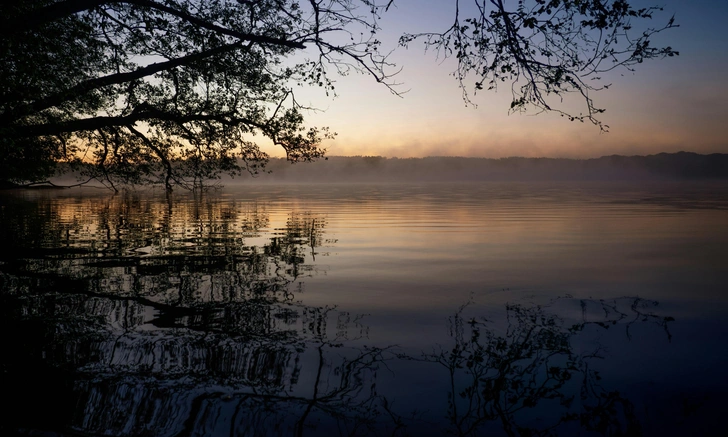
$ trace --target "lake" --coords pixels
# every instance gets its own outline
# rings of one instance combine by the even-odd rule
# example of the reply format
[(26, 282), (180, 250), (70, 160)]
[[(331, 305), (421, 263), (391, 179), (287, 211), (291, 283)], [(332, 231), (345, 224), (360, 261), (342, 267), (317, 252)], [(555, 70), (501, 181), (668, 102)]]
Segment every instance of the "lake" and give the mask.
[(34, 190), (0, 193), (0, 295), (2, 299), (3, 435), (93, 436), (570, 435), (728, 435), (725, 417), (728, 404), (728, 184), (708, 183), (493, 183), (241, 185), (202, 193), (175, 193), (170, 197), (152, 190), (114, 194), (98, 189)]

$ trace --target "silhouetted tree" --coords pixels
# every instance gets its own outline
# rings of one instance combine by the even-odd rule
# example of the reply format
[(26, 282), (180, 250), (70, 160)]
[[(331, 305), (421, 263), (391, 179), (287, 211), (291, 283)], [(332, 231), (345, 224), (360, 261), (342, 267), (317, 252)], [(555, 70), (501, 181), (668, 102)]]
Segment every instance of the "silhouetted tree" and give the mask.
[[(115, 183), (161, 183), (169, 191), (174, 186), (193, 187), (222, 173), (257, 172), (268, 158), (252, 137), (261, 134), (284, 149), (290, 161), (310, 161), (324, 155), (319, 141), (332, 136), (327, 129), (306, 128), (294, 91), (300, 85), (314, 85), (334, 93), (330, 74), (360, 71), (392, 88), (392, 66), (380, 52), (378, 17), (395, 3), (375, 0), (29, 0), (3, 3), (0, 7), (0, 169), (4, 182), (37, 181), (50, 173), (57, 161), (74, 161), (83, 165), (83, 174), (115, 188)], [(603, 86), (591, 81), (604, 72), (617, 67), (630, 68), (647, 59), (678, 54), (670, 48), (651, 47), (651, 35), (674, 26), (672, 18), (662, 27), (645, 29), (642, 21), (650, 18), (657, 8), (634, 9), (626, 0), (532, 0), (528, 1), (474, 0), (470, 2), (454, 0), (455, 20), (444, 32), (402, 36), (402, 46), (418, 40), (459, 61), (456, 75), (465, 91), (468, 75), (476, 75), (475, 89), (494, 88), (501, 82), (513, 82), (514, 98), (510, 109), (556, 110), (572, 119), (589, 120), (600, 125), (590, 92)], [(556, 108), (550, 99), (574, 91), (587, 103), (585, 111), (575, 114)]]

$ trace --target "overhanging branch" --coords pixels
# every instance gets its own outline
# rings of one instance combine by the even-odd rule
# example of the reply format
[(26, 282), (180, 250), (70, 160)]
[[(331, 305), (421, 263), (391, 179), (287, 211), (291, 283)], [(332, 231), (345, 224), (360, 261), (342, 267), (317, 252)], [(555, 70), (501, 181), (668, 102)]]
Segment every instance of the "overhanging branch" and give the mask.
[(241, 32), (223, 27), (196, 17), (186, 12), (149, 0), (69, 0), (53, 4), (37, 10), (32, 11), (22, 16), (7, 18), (2, 23), (0, 34), (6, 37), (34, 29), (44, 24), (81, 12), (105, 5), (114, 4), (127, 4), (151, 8), (182, 19), (197, 26), (245, 41), (282, 46), (297, 49), (305, 49), (304, 44), (300, 42)]
[(14, 126), (5, 133), (10, 137), (21, 138), (45, 136), (84, 131), (91, 131), (111, 127), (126, 126), (142, 121), (168, 121), (180, 124), (198, 121), (214, 121), (226, 124), (243, 124), (267, 131), (267, 125), (252, 120), (239, 117), (230, 117), (223, 114), (176, 114), (156, 109), (145, 104), (142, 109), (138, 108), (129, 114), (121, 116), (102, 116), (54, 123)]
[(159, 72), (168, 70), (214, 56), (226, 53), (243, 47), (242, 42), (237, 42), (201, 52), (200, 52), (163, 62), (155, 63), (130, 72), (120, 73), (110, 75), (85, 81), (65, 90), (28, 104), (22, 105), (0, 116), (0, 125), (14, 121), (24, 116), (30, 115), (58, 105), (83, 95), (93, 90), (112, 85), (127, 83)]

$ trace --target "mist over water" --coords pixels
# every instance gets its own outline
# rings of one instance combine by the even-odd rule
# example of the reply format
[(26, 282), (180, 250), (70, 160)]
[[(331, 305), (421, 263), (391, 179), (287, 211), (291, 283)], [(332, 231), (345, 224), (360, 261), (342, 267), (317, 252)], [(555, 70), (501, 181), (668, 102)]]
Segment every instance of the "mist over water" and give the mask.
[[(513, 157), (496, 159), (452, 157), (447, 156), (403, 159), (374, 156), (333, 156), (326, 159), (294, 165), (284, 159), (272, 159), (266, 169), (271, 172), (257, 174), (254, 179), (257, 183), (348, 182), (386, 183), (391, 182), (463, 182), (486, 181), (530, 182), (537, 181), (642, 181), (728, 180), (728, 154), (703, 155), (686, 152), (642, 156), (624, 156), (614, 155), (591, 159), (534, 158)], [(236, 179), (225, 178), (225, 185), (236, 184)], [(242, 181), (250, 182), (250, 176), (243, 174)]]
[(0, 196), (0, 291), (3, 302), (3, 368), (6, 380), (4, 432), (26, 434), (41, 432), (79, 435), (501, 435), (552, 430), (556, 435), (681, 435), (689, 433), (720, 435), (726, 427), (719, 413), (725, 410), (728, 315), (728, 185), (721, 183), (543, 183), (481, 182), (476, 183), (240, 185), (202, 193), (176, 193), (170, 198), (152, 190), (112, 194), (92, 189), (7, 193)]

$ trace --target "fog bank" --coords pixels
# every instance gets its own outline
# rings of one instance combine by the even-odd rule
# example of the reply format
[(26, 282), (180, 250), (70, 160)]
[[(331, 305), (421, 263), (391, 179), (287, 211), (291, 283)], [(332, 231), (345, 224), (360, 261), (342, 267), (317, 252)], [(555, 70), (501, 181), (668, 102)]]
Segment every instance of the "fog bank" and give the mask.
[[(253, 177), (246, 174), (236, 180), (263, 182), (427, 182), (450, 181), (565, 181), (646, 180), (728, 179), (728, 154), (718, 154), (702, 155), (688, 152), (670, 153), (642, 156), (625, 156), (615, 155), (592, 159), (534, 158), (511, 157), (498, 159), (480, 158), (444, 157), (410, 158), (403, 159), (374, 156), (360, 156), (348, 157), (334, 156), (317, 162), (292, 164), (281, 158), (272, 158), (266, 169), (270, 172)], [(226, 177), (223, 183), (231, 183)]]

